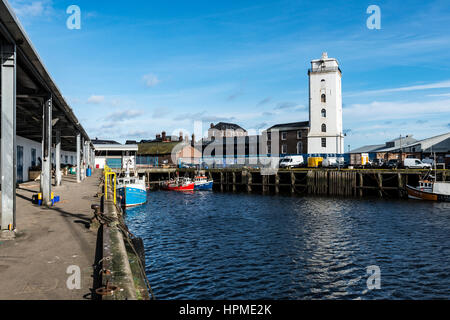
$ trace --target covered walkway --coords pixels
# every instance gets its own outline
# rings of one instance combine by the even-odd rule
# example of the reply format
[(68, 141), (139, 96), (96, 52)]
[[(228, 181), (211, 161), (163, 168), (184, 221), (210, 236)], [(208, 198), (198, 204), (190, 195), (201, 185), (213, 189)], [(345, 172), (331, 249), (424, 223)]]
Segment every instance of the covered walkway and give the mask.
[[(1, 149), (0, 153), (1, 171), (1, 188), (2, 192), (1, 203), (0, 230), (0, 240), (14, 236), (14, 230), (21, 227), (17, 218), (16, 211), (23, 211), (23, 203), (16, 200), (16, 187), (17, 175), (29, 168), (23, 166), (23, 158), (30, 155), (24, 153), (24, 149), (17, 145), (17, 136), (31, 142), (38, 143), (40, 151), (41, 173), (39, 190), (42, 194), (44, 203), (48, 205), (51, 201), (52, 183), (52, 163), (59, 169), (61, 162), (61, 150), (75, 153), (77, 172), (77, 183), (85, 179), (85, 169), (89, 166), (93, 167), (93, 146), (87, 134), (46, 69), (37, 52), (17, 18), (6, 0), (0, 0), (0, 66), (1, 86), (0, 90), (1, 100)], [(62, 183), (60, 170), (56, 170), (56, 187)], [(33, 150), (28, 151), (36, 158), (36, 145)], [(21, 190), (17, 196), (23, 195)], [(67, 186), (74, 187), (74, 183)]]

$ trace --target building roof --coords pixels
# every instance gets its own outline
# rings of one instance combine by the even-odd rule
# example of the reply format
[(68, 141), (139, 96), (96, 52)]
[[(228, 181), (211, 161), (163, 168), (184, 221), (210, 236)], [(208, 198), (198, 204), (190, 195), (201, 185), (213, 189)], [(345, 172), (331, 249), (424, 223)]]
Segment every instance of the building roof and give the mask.
[(365, 153), (376, 152), (376, 151), (384, 148), (385, 146), (385, 144), (380, 144), (382, 145), (369, 145), (358, 148), (351, 151), (349, 152), (352, 153)]
[(67, 102), (39, 56), (36, 49), (24, 29), (20, 23), (8, 1), (0, 0), (0, 36), (5, 47), (4, 50), (15, 44), (16, 51), (16, 106), (17, 110), (16, 123), (16, 131), (19, 136), (38, 142), (42, 142), (42, 107), (43, 99), (48, 99), (51, 95), (52, 101), (52, 118), (58, 120), (53, 129), (61, 129), (61, 139), (62, 149), (68, 151), (76, 151), (76, 136), (79, 132), (81, 137), (87, 141), (91, 140)]
[[(446, 146), (443, 142), (450, 139), (450, 132), (444, 134), (424, 139), (419, 141), (412, 138), (412, 135), (402, 138), (398, 138), (391, 140), (387, 142), (383, 145), (368, 145), (351, 151), (350, 153), (359, 153), (382, 152), (400, 152), (400, 150), (405, 150), (409, 148), (417, 148), (417, 152), (425, 151), (426, 152), (431, 152), (432, 147), (434, 151), (439, 152), (438, 148), (445, 150)], [(389, 145), (395, 145), (391, 147), (386, 147)]]
[(92, 143), (96, 145), (100, 145), (111, 144), (120, 145), (120, 143), (112, 140), (102, 140), (97, 138), (93, 140), (92, 139)]
[(143, 155), (160, 155), (171, 154), (172, 150), (181, 142), (176, 141), (178, 142), (156, 142), (142, 143), (138, 145), (138, 154)]
[(400, 146), (393, 147), (391, 148), (386, 148), (379, 151), (384, 152), (393, 152), (402, 150), (408, 148), (416, 147), (420, 147), (420, 150), (416, 150), (419, 151), (423, 151), (430, 152), (434, 145), (436, 145), (448, 139), (450, 139), (450, 132), (444, 134), (424, 139), (419, 141), (415, 140), (414, 142)]
[(275, 129), (282, 130), (294, 130), (304, 128), (309, 128), (309, 121), (305, 121), (301, 122), (295, 122), (291, 123), (277, 124), (273, 126), (266, 130), (271, 130)]
[(215, 129), (223, 131), (228, 130), (242, 130), (245, 132), (247, 131), (240, 126), (236, 124), (231, 123), (219, 122), (219, 123), (215, 125), (210, 129)]
[(98, 144), (98, 145), (94, 143), (94, 146), (95, 150), (100, 151), (138, 151), (138, 145), (134, 145), (128, 144), (130, 145), (112, 144)]

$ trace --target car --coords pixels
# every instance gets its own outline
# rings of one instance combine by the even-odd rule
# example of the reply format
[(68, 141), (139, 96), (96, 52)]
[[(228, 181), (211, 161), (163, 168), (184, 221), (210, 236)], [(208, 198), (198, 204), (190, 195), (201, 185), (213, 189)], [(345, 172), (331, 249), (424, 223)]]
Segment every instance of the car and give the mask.
[(386, 164), (386, 167), (391, 169), (395, 169), (399, 168), (400, 164), (399, 160), (397, 159), (393, 159), (389, 160)]
[(371, 166), (374, 168), (382, 168), (384, 166), (384, 162), (383, 159), (374, 159), (372, 162)]
[(432, 167), (430, 163), (425, 163), (420, 160), (416, 158), (408, 158), (404, 160), (404, 167), (408, 169), (431, 169), (431, 167)]
[(303, 156), (286, 156), (280, 160), (279, 165), (280, 168), (291, 168), (300, 167), (304, 165), (304, 160)]

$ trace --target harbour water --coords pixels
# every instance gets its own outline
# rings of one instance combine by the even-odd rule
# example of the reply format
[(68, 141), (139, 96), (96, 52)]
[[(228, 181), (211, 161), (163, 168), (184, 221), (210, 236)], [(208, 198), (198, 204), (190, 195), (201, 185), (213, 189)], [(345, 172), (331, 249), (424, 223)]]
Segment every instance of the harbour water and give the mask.
[[(126, 222), (134, 234), (143, 238), (146, 250), (146, 272), (157, 299), (435, 299), (450, 298), (450, 204), (409, 201), (392, 201), (376, 199), (357, 199), (271, 196), (207, 192), (185, 193), (157, 191), (149, 193), (147, 205), (127, 210)], [(378, 266), (381, 271), (381, 290), (368, 290), (368, 266)]]

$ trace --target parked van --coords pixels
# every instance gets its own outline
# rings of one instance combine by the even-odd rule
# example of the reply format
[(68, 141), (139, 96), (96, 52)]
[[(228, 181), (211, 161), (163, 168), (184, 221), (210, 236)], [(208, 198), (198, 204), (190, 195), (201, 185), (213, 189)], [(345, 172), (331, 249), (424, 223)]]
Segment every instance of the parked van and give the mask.
[(317, 168), (321, 166), (324, 159), (322, 158), (324, 157), (309, 157), (308, 160), (308, 167), (311, 168)]
[(425, 169), (431, 169), (432, 165), (428, 163), (424, 163), (420, 160), (415, 158), (408, 158), (404, 160), (404, 167), (406, 168)]
[(279, 165), (280, 168), (292, 168), (299, 167), (303, 166), (304, 162), (304, 160), (303, 156), (287, 156), (283, 158), (282, 158)]
[(345, 166), (345, 161), (343, 157), (326, 157), (322, 162), (322, 167), (327, 168), (334, 168), (341, 167)]

